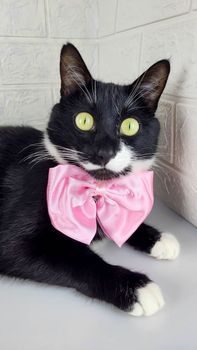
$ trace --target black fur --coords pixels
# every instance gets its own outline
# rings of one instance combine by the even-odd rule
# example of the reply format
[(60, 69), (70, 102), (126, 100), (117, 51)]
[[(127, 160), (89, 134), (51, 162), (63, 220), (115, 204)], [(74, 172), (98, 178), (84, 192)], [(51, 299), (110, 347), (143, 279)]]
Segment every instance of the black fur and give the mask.
[[(41, 282), (75, 288), (78, 291), (90, 297), (99, 299), (113, 304), (123, 310), (132, 310), (133, 305), (137, 300), (137, 289), (147, 284), (150, 280), (145, 275), (106, 263), (87, 246), (69, 238), (59, 232), (51, 225), (46, 206), (46, 191), (48, 172), (49, 168), (57, 165), (56, 161), (45, 152), (42, 145), (43, 133), (35, 129), (27, 127), (1, 127), (0, 132), (0, 273)], [(75, 81), (71, 82), (65, 78), (66, 73), (65, 68), (67, 58), (83, 77), (86, 88), (90, 91), (95, 83), (76, 49), (71, 45), (64, 46), (61, 55), (61, 70), (62, 82), (60, 103), (54, 106), (48, 126), (48, 134), (51, 142), (58, 147), (65, 147), (79, 151), (86, 155), (79, 156), (82, 163), (87, 160), (95, 164), (102, 164), (110, 159), (118, 151), (120, 138), (119, 131), (119, 126), (122, 119), (131, 115), (131, 111), (123, 105), (125, 100), (135, 87), (136, 82), (129, 86), (121, 86), (112, 84), (96, 83), (97, 99), (94, 103), (90, 103)], [(158, 101), (166, 82), (169, 71), (169, 61), (161, 61), (147, 73), (142, 82), (147, 84), (153, 75), (154, 77), (162, 70), (160, 85), (155, 86), (154, 97), (148, 93), (139, 99), (135, 104), (132, 113), (139, 120), (141, 127), (139, 134), (131, 138), (122, 136), (124, 143), (134, 148), (137, 156), (147, 158), (155, 154), (159, 129), (159, 124), (154, 114)], [(148, 253), (160, 236), (158, 231), (143, 224), (127, 242), (138, 249)], [(96, 122), (96, 128), (90, 133), (80, 132), (74, 125), (74, 115), (82, 111), (87, 111), (94, 115)], [(91, 171), (92, 175), (98, 178), (110, 178), (118, 175), (106, 170), (102, 171)], [(98, 227), (98, 233), (95, 239), (101, 239), (101, 229)], [(126, 173), (132, 170), (132, 166), (121, 172)], [(44, 156), (40, 160), (39, 156), (43, 152)], [(74, 164), (78, 164), (76, 160), (70, 160)], [(119, 110), (115, 108), (114, 99)], [(139, 89), (145, 88), (139, 85)]]

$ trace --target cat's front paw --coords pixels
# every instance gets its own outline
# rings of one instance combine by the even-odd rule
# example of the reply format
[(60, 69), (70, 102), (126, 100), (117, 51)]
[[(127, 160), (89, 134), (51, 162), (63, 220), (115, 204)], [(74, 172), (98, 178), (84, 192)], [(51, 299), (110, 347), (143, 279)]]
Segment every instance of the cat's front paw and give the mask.
[(129, 312), (130, 315), (135, 316), (150, 316), (152, 315), (161, 309), (164, 305), (164, 300), (160, 289), (158, 285), (152, 282), (149, 282), (146, 286), (138, 288), (136, 292), (137, 299), (133, 306), (132, 311)]
[[(109, 288), (110, 293), (108, 296), (113, 304), (129, 314), (135, 316), (148, 316), (152, 315), (158, 311), (163, 307), (164, 303), (163, 297), (160, 289), (157, 284), (153, 283), (146, 275), (136, 272), (132, 272), (128, 270), (124, 269), (120, 267), (115, 267), (115, 277), (116, 275), (115, 289)], [(112, 287), (112, 281), (113, 275), (112, 273), (110, 280), (110, 284)]]
[(157, 259), (162, 259), (173, 260), (177, 258), (180, 252), (180, 247), (179, 243), (175, 237), (170, 233), (162, 233), (160, 238), (155, 244), (152, 248), (150, 254), (153, 257)]

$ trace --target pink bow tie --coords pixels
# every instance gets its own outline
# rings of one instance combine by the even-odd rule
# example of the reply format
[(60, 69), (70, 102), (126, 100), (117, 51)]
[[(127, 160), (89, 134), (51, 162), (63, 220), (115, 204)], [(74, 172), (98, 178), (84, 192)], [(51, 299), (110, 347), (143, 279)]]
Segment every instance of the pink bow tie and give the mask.
[(48, 212), (53, 226), (59, 231), (71, 238), (86, 244), (90, 244), (96, 233), (97, 225), (97, 221), (105, 234), (120, 246), (130, 237), (149, 214), (153, 205), (153, 171), (148, 171), (135, 174), (131, 174), (114, 179), (105, 181), (97, 181), (82, 169), (73, 165), (67, 164), (65, 165), (59, 165), (49, 170), (47, 193)]

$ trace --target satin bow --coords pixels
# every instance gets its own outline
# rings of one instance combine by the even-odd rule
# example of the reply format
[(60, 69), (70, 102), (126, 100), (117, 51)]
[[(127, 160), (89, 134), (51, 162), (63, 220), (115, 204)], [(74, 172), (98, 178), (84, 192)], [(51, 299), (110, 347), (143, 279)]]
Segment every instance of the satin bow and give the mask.
[(48, 212), (53, 226), (59, 231), (71, 238), (86, 244), (90, 244), (96, 233), (97, 225), (97, 220), (105, 235), (112, 239), (120, 247), (135, 231), (151, 211), (153, 204), (153, 172), (149, 171), (131, 174), (110, 180), (104, 181), (97, 181), (86, 172), (79, 167), (69, 164), (57, 166), (49, 169), (47, 192), (47, 198)]

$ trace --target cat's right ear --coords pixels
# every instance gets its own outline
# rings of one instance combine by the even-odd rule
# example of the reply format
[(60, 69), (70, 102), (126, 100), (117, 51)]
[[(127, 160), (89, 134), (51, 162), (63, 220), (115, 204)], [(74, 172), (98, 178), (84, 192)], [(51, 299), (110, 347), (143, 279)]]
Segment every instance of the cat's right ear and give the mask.
[(76, 91), (79, 87), (84, 85), (88, 83), (92, 78), (90, 73), (87, 68), (86, 65), (77, 49), (76, 49), (74, 45), (73, 45), (69, 43), (68, 44), (63, 46), (61, 51), (60, 58), (60, 66), (61, 88), (61, 95), (67, 96), (72, 93)]
[(158, 104), (159, 99), (165, 87), (170, 71), (170, 63), (168, 60), (164, 59), (159, 61), (154, 64), (143, 73), (132, 85), (132, 87), (134, 91), (134, 96), (138, 96), (138, 98), (143, 98), (149, 108), (150, 108), (154, 113), (156, 109)]

